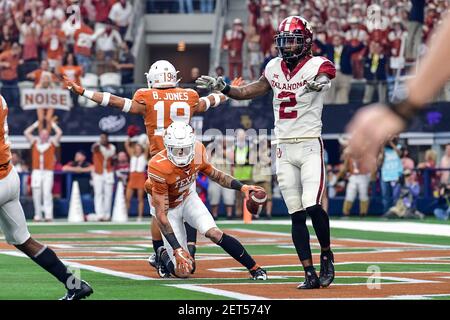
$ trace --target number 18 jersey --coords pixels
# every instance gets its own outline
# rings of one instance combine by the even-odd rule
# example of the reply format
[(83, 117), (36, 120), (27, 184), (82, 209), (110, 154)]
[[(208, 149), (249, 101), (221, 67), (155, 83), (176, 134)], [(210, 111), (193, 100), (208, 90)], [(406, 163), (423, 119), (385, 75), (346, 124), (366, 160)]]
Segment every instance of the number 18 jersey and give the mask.
[(273, 93), (273, 106), (275, 122), (275, 132), (277, 139), (304, 138), (320, 137), (322, 126), (321, 115), (322, 117), (323, 99), (326, 92), (309, 92), (297, 97), (299, 90), (304, 90), (307, 81), (313, 81), (319, 73), (324, 73), (332, 80), (335, 76), (336, 71), (332, 62), (323, 57), (318, 57), (306, 56), (291, 72), (288, 68), (284, 60), (278, 57), (271, 60), (265, 68), (264, 75), (272, 87)]
[(191, 118), (197, 107), (199, 102), (199, 96), (197, 92), (191, 89), (174, 88), (168, 89), (139, 89), (134, 95), (133, 100), (146, 105), (146, 111), (144, 117), (144, 122), (150, 145), (150, 156), (152, 157), (159, 152), (164, 149), (163, 138), (164, 130), (174, 121), (181, 121), (189, 123)]

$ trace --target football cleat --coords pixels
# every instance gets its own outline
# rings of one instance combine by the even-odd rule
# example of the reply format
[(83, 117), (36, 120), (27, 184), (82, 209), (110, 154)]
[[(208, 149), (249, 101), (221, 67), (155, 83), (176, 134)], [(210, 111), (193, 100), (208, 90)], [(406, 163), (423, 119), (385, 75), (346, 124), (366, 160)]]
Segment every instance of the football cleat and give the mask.
[(321, 253), (321, 258), (320, 275), (319, 279), (320, 281), (320, 285), (323, 287), (327, 287), (333, 282), (335, 275), (334, 260), (334, 256), (331, 250), (328, 251), (324, 253)]
[(157, 269), (157, 264), (156, 255), (157, 254), (153, 253), (149, 256), (148, 261), (149, 265), (154, 268)]
[(298, 289), (316, 289), (320, 288), (320, 282), (318, 277), (315, 271), (313, 273), (309, 272), (305, 272), (305, 281), (296, 288)]
[(167, 249), (164, 247), (159, 247), (156, 254), (156, 258), (157, 264), (156, 262), (157, 267), (156, 267), (158, 275), (162, 278), (169, 278), (171, 275), (169, 271), (165, 265), (161, 257), (163, 253), (167, 253)]
[(265, 270), (260, 267), (257, 268), (257, 269), (249, 271), (251, 275), (251, 279), (256, 280), (267, 280), (267, 274), (266, 270)]
[(80, 282), (80, 288), (76, 289), (72, 289), (68, 290), (65, 296), (60, 299), (61, 300), (80, 300), (86, 298), (92, 294), (93, 290), (88, 283), (82, 280)]

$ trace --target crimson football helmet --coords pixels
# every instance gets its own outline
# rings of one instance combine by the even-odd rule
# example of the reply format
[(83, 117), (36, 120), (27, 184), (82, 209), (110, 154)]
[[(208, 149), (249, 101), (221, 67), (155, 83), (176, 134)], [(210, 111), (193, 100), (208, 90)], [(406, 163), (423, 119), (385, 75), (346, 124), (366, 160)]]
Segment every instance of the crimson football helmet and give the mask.
[(280, 56), (287, 62), (294, 62), (310, 53), (313, 40), (313, 33), (310, 25), (307, 20), (299, 16), (289, 16), (280, 23), (277, 34), (275, 37), (275, 42)]

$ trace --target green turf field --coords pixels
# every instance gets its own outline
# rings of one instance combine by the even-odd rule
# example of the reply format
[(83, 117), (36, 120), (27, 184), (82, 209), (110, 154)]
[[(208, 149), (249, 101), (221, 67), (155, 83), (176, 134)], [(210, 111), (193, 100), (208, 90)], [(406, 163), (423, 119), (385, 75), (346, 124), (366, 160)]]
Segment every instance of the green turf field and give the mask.
[[(327, 289), (313, 290), (306, 292), (297, 290), (296, 286), (304, 279), (290, 236), (290, 225), (288, 220), (259, 221), (250, 224), (219, 222), (219, 227), (240, 240), (258, 263), (267, 269), (270, 278), (265, 282), (258, 282), (248, 279), (248, 272), (223, 252), (219, 247), (200, 236), (197, 252), (197, 271), (192, 279), (160, 279), (147, 262), (148, 255), (152, 253), (149, 222), (124, 224), (92, 223), (69, 225), (64, 223), (44, 224), (30, 224), (30, 231), (34, 237), (52, 247), (65, 262), (76, 269), (94, 288), (94, 293), (89, 299), (254, 299), (262, 298), (275, 299), (351, 299), (355, 298), (376, 299), (450, 299), (450, 223), (430, 219), (420, 222), (409, 222), (352, 219), (348, 220), (332, 220), (332, 234), (337, 273), (334, 285)], [(3, 237), (0, 246), (0, 299), (56, 299), (64, 294), (64, 288), (55, 279), (13, 248), (5, 244)], [(319, 246), (310, 227), (314, 260), (318, 263)]]

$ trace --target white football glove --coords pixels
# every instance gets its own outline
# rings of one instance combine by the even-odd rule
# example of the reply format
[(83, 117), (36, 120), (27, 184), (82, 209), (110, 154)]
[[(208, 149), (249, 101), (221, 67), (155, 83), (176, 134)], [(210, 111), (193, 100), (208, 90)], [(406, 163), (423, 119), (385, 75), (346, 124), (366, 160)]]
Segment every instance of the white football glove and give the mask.
[(309, 92), (314, 91), (318, 92), (322, 90), (327, 84), (328, 83), (322, 83), (317, 81), (311, 80), (313, 81), (309, 81), (306, 83), (306, 87)]
[(216, 78), (204, 75), (202, 75), (195, 81), (197, 85), (197, 88), (206, 89), (213, 91), (221, 91), (225, 88), (226, 84), (222, 77), (218, 77)]

